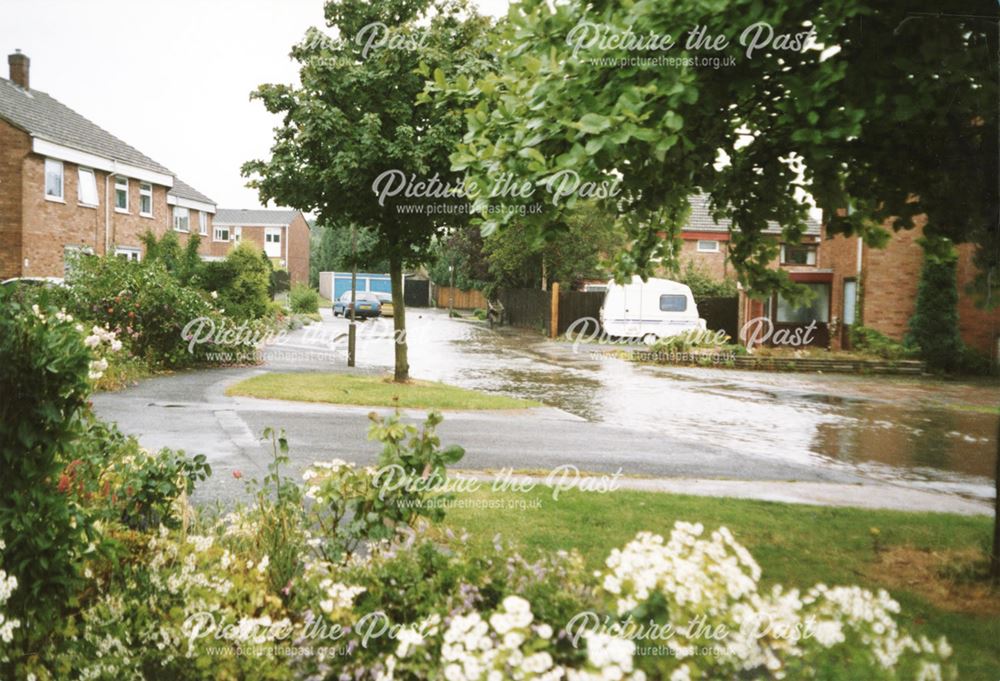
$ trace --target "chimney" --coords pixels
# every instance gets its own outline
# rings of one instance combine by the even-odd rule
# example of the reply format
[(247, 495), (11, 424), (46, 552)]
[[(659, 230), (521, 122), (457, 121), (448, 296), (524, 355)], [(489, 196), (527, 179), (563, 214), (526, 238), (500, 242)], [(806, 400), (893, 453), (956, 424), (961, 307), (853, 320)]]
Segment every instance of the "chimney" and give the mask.
[(29, 75), (30, 59), (25, 55), (21, 53), (20, 49), (16, 49), (14, 54), (8, 55), (9, 73), (10, 80), (17, 84), (25, 90), (29, 90)]

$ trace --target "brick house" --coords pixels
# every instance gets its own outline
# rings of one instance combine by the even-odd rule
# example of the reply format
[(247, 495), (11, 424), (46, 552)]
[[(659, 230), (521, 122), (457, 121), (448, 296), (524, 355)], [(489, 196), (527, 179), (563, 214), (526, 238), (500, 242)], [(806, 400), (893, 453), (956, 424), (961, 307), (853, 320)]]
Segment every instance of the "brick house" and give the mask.
[(302, 212), (291, 209), (231, 209), (219, 208), (216, 214), (211, 244), (213, 257), (223, 256), (228, 248), (227, 242), (251, 241), (263, 250), (277, 267), (287, 269), (292, 283), (309, 284), (310, 228)]
[[(902, 340), (908, 331), (909, 319), (913, 316), (924, 255), (918, 240), (922, 235), (926, 218), (918, 215), (914, 229), (896, 231), (885, 248), (872, 248), (857, 237), (831, 236), (824, 241), (823, 247), (834, 271), (832, 309), (836, 318), (841, 321), (840, 332), (831, 339), (832, 349), (849, 348), (850, 325), (862, 324), (897, 340)], [(970, 347), (996, 360), (1000, 351), (1000, 308), (989, 311), (978, 307), (974, 297), (966, 290), (979, 273), (973, 261), (974, 244), (962, 244), (957, 247), (958, 254), (957, 269), (959, 328), (962, 339)]]
[[(738, 328), (742, 329), (748, 320), (763, 317), (769, 318), (775, 333), (782, 329), (793, 332), (816, 320), (815, 332), (811, 336), (811, 345), (826, 346), (829, 338), (832, 285), (834, 275), (831, 264), (822, 251), (823, 229), (819, 220), (809, 219), (801, 242), (797, 244), (781, 244), (779, 256), (770, 266), (787, 271), (791, 279), (811, 288), (815, 294), (812, 305), (795, 308), (777, 294), (762, 302), (751, 299), (741, 288), (738, 298)], [(681, 233), (682, 247), (680, 257), (682, 268), (690, 263), (715, 279), (735, 279), (736, 274), (729, 261), (730, 220), (716, 221), (709, 212), (707, 195), (700, 194), (689, 197), (691, 213)], [(778, 241), (781, 237), (781, 227), (776, 223), (770, 223), (764, 233)]]
[(140, 236), (149, 231), (160, 235), (173, 228), (184, 243), (193, 229), (207, 235), (212, 230), (215, 202), (177, 178), (174, 173), (45, 93), (29, 88), (29, 58), (19, 52), (9, 55), (10, 79), (0, 78), (0, 280), (13, 277), (63, 277), (74, 252), (117, 255), (136, 260), (144, 256)]

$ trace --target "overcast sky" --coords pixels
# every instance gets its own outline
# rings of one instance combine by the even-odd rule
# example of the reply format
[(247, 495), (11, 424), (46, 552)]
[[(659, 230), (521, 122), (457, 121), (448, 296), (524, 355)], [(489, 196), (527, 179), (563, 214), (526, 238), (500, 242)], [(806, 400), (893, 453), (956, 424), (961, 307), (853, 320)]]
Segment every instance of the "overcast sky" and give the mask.
[[(249, 102), (249, 93), (262, 82), (294, 82), (298, 73), (287, 53), (311, 25), (324, 28), (322, 0), (106, 0), (3, 0), (3, 20), (0, 24), (0, 50), (4, 56), (1, 74), (8, 78), (6, 56), (18, 48), (31, 58), (30, 87), (44, 91), (168, 168), (225, 208), (254, 208), (260, 205), (256, 192), (246, 188), (239, 172), (242, 162), (267, 156), (277, 118), (266, 113), (260, 102)], [(496, 16), (506, 11), (507, 0), (476, 0), (482, 12)]]

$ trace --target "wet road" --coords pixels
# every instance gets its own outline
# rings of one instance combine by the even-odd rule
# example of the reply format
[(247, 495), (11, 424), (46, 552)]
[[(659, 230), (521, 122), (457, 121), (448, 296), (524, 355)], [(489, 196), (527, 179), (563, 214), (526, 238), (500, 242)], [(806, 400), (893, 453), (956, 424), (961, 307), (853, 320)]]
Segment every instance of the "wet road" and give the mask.
[[(656, 476), (855, 483), (877, 480), (982, 498), (991, 496), (997, 414), (991, 412), (1000, 401), (1000, 388), (995, 384), (973, 385), (906, 378), (760, 373), (729, 370), (643, 366), (601, 355), (594, 348), (544, 340), (535, 332), (506, 329), (495, 332), (473, 322), (449, 319), (443, 311), (411, 310), (408, 316), (411, 375), (475, 389), (537, 399), (554, 409), (491, 413), (452, 413), (440, 428), (443, 441), (467, 447), (462, 467), (540, 469), (568, 463), (589, 470)], [(95, 397), (97, 410), (152, 447), (171, 446), (210, 453), (217, 469), (216, 484), (231, 489), (226, 470), (262, 471), (265, 462), (255, 436), (267, 425), (286, 427), (297, 464), (335, 457), (370, 462), (378, 449), (365, 440), (367, 409), (227, 398), (224, 387), (260, 371), (345, 371), (346, 321), (328, 319), (292, 335), (286, 343), (269, 347), (267, 364), (258, 368), (200, 371), (149, 380), (134, 389)], [(358, 369), (379, 373), (393, 365), (391, 319), (361, 324)]]

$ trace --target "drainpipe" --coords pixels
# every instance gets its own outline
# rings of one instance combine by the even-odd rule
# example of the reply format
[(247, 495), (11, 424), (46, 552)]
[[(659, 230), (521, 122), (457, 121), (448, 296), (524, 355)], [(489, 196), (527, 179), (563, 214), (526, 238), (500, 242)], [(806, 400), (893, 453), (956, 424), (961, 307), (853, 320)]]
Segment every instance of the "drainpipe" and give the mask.
[(855, 296), (855, 326), (863, 324), (864, 320), (863, 308), (863, 304), (858, 304), (863, 301), (863, 296), (864, 286), (862, 277), (863, 257), (863, 238), (858, 235), (857, 250), (857, 274)]
[(109, 194), (109, 186), (111, 175), (111, 173), (107, 173), (105, 179), (105, 239), (104, 256), (108, 255), (110, 240), (110, 231), (111, 209)]

